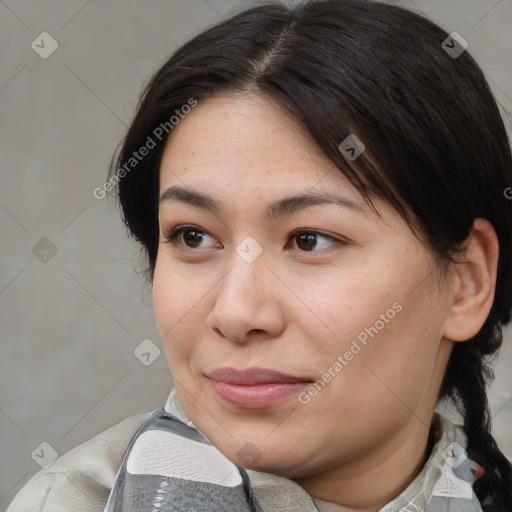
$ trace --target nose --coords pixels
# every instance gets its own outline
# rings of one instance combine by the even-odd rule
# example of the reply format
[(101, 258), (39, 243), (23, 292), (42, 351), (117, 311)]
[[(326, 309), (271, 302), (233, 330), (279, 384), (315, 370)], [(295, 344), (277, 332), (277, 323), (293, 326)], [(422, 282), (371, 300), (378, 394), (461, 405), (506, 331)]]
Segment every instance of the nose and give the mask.
[(285, 325), (285, 319), (283, 305), (278, 296), (279, 292), (279, 281), (276, 277), (267, 267), (262, 256), (252, 263), (245, 262), (238, 254), (234, 253), (231, 262), (230, 268), (215, 289), (216, 293), (214, 305), (207, 317), (207, 325), (217, 336), (238, 343), (245, 343), (254, 339), (262, 340), (279, 336), (283, 332)]

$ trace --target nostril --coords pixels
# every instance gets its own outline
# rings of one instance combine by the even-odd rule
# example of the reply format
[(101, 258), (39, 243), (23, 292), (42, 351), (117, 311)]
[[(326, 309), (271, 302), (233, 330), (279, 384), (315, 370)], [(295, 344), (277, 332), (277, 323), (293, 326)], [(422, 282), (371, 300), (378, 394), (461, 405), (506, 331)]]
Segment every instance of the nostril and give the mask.
[(222, 332), (219, 328), (215, 327), (214, 326), (213, 330), (215, 333), (221, 337), (225, 337), (224, 336)]

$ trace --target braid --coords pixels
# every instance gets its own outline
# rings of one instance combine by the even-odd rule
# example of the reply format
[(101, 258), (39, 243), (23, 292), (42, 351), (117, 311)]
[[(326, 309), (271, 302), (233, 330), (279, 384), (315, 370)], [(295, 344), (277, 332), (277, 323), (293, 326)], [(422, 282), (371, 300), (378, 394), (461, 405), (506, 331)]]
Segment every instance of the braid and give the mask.
[(494, 373), (485, 356), (496, 351), (501, 344), (502, 338), (501, 328), (489, 318), (481, 331), (470, 341), (463, 343), (456, 343), (447, 368), (440, 397), (449, 396), (456, 405), (464, 420), (464, 430), (468, 439), (467, 455), (484, 469), (484, 474), (474, 483), (473, 487), (484, 512), (510, 512), (512, 508), (512, 465), (499, 449), (495, 440), (491, 434), (492, 424), (486, 389), (489, 382), (493, 381)]

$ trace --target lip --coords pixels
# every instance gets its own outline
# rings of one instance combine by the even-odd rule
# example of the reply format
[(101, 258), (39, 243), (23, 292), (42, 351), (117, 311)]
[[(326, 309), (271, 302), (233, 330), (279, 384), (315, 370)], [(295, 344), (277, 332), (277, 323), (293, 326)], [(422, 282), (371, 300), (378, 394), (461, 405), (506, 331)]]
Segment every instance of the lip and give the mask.
[(233, 406), (240, 409), (260, 409), (270, 407), (298, 393), (313, 382), (310, 378), (290, 375), (271, 369), (254, 367), (241, 370), (225, 367), (216, 369), (206, 375), (211, 380), (213, 388), (218, 396), (224, 401)]
[(272, 369), (257, 367), (252, 367), (242, 370), (237, 369), (230, 367), (221, 367), (210, 372), (206, 375), (213, 380), (226, 382), (230, 384), (245, 385), (251, 385), (269, 383), (286, 383), (309, 382), (314, 382), (307, 377), (300, 377), (286, 374)]

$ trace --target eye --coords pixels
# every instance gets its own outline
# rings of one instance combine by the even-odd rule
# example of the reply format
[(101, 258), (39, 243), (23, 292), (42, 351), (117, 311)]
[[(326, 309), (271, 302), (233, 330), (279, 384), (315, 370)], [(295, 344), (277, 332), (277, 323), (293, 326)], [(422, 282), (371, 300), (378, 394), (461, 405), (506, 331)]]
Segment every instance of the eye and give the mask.
[[(164, 233), (164, 237), (165, 241), (183, 249), (198, 249), (210, 247), (220, 247), (220, 244), (204, 230), (194, 225), (180, 225), (175, 227), (168, 233)], [(316, 252), (319, 250), (328, 248), (334, 245), (342, 245), (346, 242), (315, 230), (302, 228), (294, 231), (290, 235), (289, 240), (295, 240), (295, 245), (300, 252)], [(209, 238), (214, 242), (209, 245), (200, 245)]]
[(191, 249), (209, 247), (207, 246), (201, 246), (201, 244), (205, 239), (209, 238), (215, 242), (212, 246), (218, 246), (219, 244), (205, 231), (193, 225), (182, 225), (174, 227), (169, 233), (164, 234), (165, 241), (178, 246)]
[(303, 252), (314, 252), (318, 250), (324, 249), (334, 245), (344, 244), (344, 242), (333, 237), (315, 230), (299, 229), (293, 232), (290, 237), (291, 240), (296, 239), (296, 246)]

